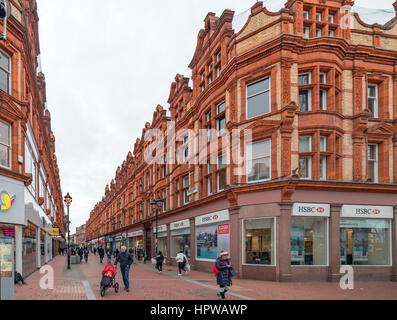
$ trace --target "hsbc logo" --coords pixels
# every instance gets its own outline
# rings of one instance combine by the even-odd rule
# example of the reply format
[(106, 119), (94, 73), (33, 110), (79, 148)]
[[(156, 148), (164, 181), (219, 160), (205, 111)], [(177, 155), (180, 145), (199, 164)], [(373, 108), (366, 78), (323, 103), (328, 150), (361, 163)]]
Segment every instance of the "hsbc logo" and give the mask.
[(323, 213), (325, 212), (325, 208), (321, 207), (315, 207), (313, 206), (311, 207), (302, 206), (298, 208), (298, 212), (305, 213), (314, 213), (318, 212), (319, 213)]
[(370, 214), (377, 215), (378, 215), (382, 212), (378, 209), (368, 208), (356, 208), (356, 214), (361, 215), (372, 215)]
[(298, 203), (294, 203), (293, 208), (292, 215), (297, 216), (315, 216), (328, 217), (329, 215), (330, 209), (330, 205), (328, 204), (320, 204)]

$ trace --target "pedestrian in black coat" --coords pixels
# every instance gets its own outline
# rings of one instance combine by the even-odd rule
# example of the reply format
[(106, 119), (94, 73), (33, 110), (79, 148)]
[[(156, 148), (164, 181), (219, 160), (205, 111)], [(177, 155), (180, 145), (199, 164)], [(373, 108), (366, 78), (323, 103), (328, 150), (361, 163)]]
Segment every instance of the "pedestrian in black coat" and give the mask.
[(117, 266), (118, 261), (119, 262), (124, 285), (127, 292), (129, 292), (129, 273), (130, 267), (133, 261), (132, 258), (131, 254), (127, 251), (125, 246), (121, 246), (121, 253), (118, 254), (116, 258), (114, 264), (116, 268)]
[(162, 271), (162, 267), (164, 260), (164, 256), (162, 252), (160, 250), (158, 254), (155, 258), (156, 260), (156, 268), (160, 274)]
[(98, 247), (98, 252), (100, 259), (100, 263), (102, 263), (105, 253), (104, 248), (103, 250), (102, 245), (99, 249)]
[(83, 255), (84, 253), (81, 247), (80, 246), (77, 252), (80, 258), (80, 264), (83, 258)]
[(220, 271), (217, 275), (217, 283), (220, 287), (220, 291), (217, 295), (223, 300), (225, 299), (225, 293), (231, 288), (229, 288), (232, 284), (232, 280), (230, 274), (231, 265), (228, 253), (226, 252), (222, 252), (216, 261), (216, 268)]

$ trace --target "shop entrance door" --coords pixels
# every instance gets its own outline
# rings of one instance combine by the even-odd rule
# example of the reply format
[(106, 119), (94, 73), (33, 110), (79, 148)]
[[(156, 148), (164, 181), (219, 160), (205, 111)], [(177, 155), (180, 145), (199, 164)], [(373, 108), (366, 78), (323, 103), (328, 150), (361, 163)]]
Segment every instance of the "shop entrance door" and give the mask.
[(345, 229), (341, 229), (340, 245), (341, 249), (340, 247), (341, 264), (352, 265), (353, 265), (353, 254), (354, 242), (353, 229), (349, 228)]

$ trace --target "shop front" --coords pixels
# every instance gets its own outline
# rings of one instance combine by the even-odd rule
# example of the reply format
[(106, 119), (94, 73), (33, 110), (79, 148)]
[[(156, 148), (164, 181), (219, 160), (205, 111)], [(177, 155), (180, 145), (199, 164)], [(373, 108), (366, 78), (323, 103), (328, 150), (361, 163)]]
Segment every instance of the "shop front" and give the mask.
[(114, 251), (119, 250), (117, 251), (121, 252), (121, 248), (123, 244), (123, 237), (122, 235), (118, 235), (114, 237)]
[(37, 233), (36, 235), (37, 230), (36, 226), (29, 222), (27, 226), (23, 228), (23, 252), (22, 256), (23, 272), (23, 276), (25, 277), (30, 274), (34, 272), (37, 268), (37, 252), (38, 248), (37, 243)]
[(391, 266), (392, 262), (391, 255), (391, 247), (392, 237), (391, 228), (393, 216), (393, 207), (389, 206), (371, 206), (349, 205), (343, 205), (341, 210), (340, 221), (340, 265), (363, 266)]
[(165, 257), (167, 257), (168, 253), (167, 252), (167, 225), (163, 225), (158, 226), (157, 233), (156, 231), (156, 227), (153, 227), (153, 234), (154, 244), (155, 242), (154, 248), (156, 248), (156, 242), (155, 244), (156, 238), (157, 235), (157, 250), (158, 252), (162, 252)]
[(191, 256), (191, 238), (190, 223), (189, 219), (171, 223), (170, 226), (170, 234), (171, 238), (170, 240), (171, 258), (175, 258), (178, 253), (182, 251), (189, 259)]
[(195, 225), (196, 261), (208, 261), (210, 262), (215, 261), (222, 251), (230, 252), (230, 219), (228, 209), (216, 212), (207, 214), (201, 216), (195, 217)]
[(128, 233), (127, 234), (128, 244), (127, 242), (128, 249), (132, 249), (134, 253), (134, 255), (139, 258), (138, 259), (142, 256), (143, 256), (143, 230), (140, 230)]

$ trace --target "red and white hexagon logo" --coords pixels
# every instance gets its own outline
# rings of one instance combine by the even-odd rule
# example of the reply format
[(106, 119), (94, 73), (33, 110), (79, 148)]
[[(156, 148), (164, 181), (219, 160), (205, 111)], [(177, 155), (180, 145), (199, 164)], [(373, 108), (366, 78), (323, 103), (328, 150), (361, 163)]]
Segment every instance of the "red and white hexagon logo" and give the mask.
[(380, 210), (378, 209), (374, 209), (373, 208), (372, 213), (376, 215), (380, 214)]
[(318, 207), (316, 211), (319, 213), (324, 213), (325, 209), (323, 207), (319, 207), (319, 209)]

